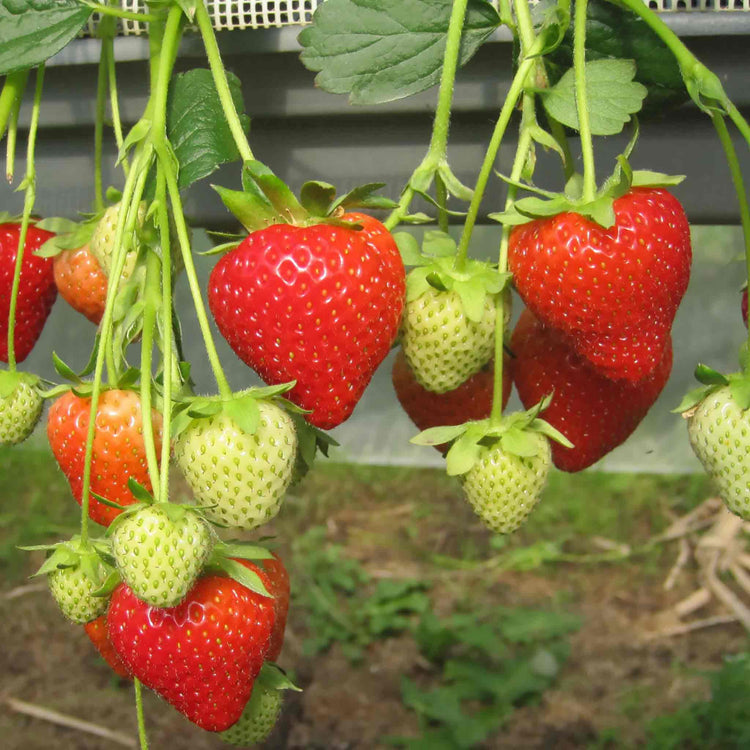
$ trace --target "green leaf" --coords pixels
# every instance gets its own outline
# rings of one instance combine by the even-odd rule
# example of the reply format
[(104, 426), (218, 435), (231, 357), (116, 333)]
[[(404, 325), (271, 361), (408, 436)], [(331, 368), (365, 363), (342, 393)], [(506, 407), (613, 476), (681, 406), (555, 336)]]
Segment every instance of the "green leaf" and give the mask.
[(76, 37), (93, 11), (77, 0), (0, 0), (0, 75), (35, 67), (56, 54)]
[[(646, 88), (633, 80), (636, 70), (633, 60), (593, 60), (586, 64), (586, 85), (591, 131), (593, 135), (614, 135), (620, 132), (635, 112), (639, 111), (647, 92)], [(569, 69), (553, 87), (540, 92), (544, 106), (550, 116), (562, 124), (575, 129), (579, 128), (575, 91), (575, 80), (574, 69)]]
[[(677, 61), (672, 53), (645, 21), (628, 9), (604, 0), (589, 0), (587, 7), (586, 42), (587, 60), (613, 58), (634, 59), (637, 70), (635, 80), (647, 87), (648, 94), (644, 104), (644, 114), (662, 116), (666, 108), (673, 107), (687, 100), (687, 93)], [(546, 55), (544, 63), (553, 85), (573, 63), (573, 28), (569, 27), (561, 45), (551, 54)], [(534, 7), (535, 15), (548, 7), (557, 8), (557, 0), (541, 0)]]
[[(445, 52), (446, 37), (452, 5), (451, 0), (328, 0), (315, 11), (312, 25), (303, 30), (298, 38), (303, 49), (301, 60), (310, 70), (318, 72), (315, 85), (330, 93), (349, 94), (353, 104), (371, 104), (387, 102), (415, 94), (437, 84), (440, 78)], [(500, 24), (498, 13), (487, 0), (469, 0), (462, 39), (459, 64), (464, 65)]]
[[(167, 106), (167, 134), (179, 164), (178, 180), (180, 188), (184, 188), (214, 172), (221, 164), (238, 160), (239, 154), (214, 84), (211, 72), (206, 69), (195, 69), (175, 76), (170, 85)], [(229, 90), (245, 130), (249, 129), (249, 119), (244, 113), (240, 80), (228, 72)]]

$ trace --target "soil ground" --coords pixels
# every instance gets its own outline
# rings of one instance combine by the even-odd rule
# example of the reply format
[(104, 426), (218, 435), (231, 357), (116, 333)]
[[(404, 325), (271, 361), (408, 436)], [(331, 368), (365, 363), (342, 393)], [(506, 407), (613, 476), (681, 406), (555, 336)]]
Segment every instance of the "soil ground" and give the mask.
[[(462, 604), (546, 607), (555, 602), (582, 616), (582, 628), (570, 637), (571, 654), (555, 684), (538, 702), (518, 708), (503, 729), (484, 743), (483, 748), (570, 748), (639, 746), (646, 720), (707, 695), (707, 686), (697, 671), (718, 668), (725, 656), (747, 650), (746, 632), (736, 623), (670, 638), (654, 637), (663, 623), (662, 612), (696, 588), (695, 571), (688, 567), (670, 592), (662, 584), (677, 555), (675, 544), (615, 563), (573, 564), (560, 561), (523, 570), (504, 569), (490, 536), (462, 501), (457, 484), (437, 471), (330, 466), (316, 469), (291, 495), (270, 532), (278, 535), (280, 555), (288, 561), (294, 587), (295, 572), (304, 562), (291, 554), (290, 541), (310, 527), (324, 525), (327, 539), (338, 544), (374, 578), (416, 578), (429, 581), (432, 604), (441, 615)], [(6, 550), (0, 605), (0, 746), (6, 750), (108, 750), (121, 744), (18, 713), (6, 701), (16, 699), (115, 730), (135, 741), (136, 725), (131, 686), (114, 678), (79, 628), (64, 621), (43, 583), (23, 580), (38, 565), (43, 553), (28, 553), (21, 563)], [(416, 735), (419, 721), (401, 702), (400, 678), (423, 679), (427, 666), (410, 635), (374, 640), (360, 665), (352, 665), (337, 645), (316, 656), (307, 656), (303, 645), (310, 634), (305, 609), (294, 605), (301, 593), (293, 590), (290, 619), (280, 663), (304, 690), (288, 697), (280, 723), (264, 747), (333, 750), (382, 748), (388, 735)], [(510, 550), (522, 550), (549, 540), (564, 540), (565, 551), (592, 551), (591, 536), (600, 531), (616, 541), (637, 546), (666, 525), (670, 513), (681, 512), (710, 491), (695, 478), (603, 478), (556, 476), (534, 518), (511, 542)], [(54, 527), (51, 537), (76, 523), (75, 508), (34, 526), (18, 508), (70, 502), (63, 479), (46, 465), (34, 473), (38, 496), (21, 493), (17, 459), (0, 456), (0, 538), (6, 546), (33, 542), (11, 532), (21, 526), (35, 535)], [(146, 722), (151, 750), (204, 750), (229, 747), (212, 735), (195, 728), (161, 700), (145, 694)], [(617, 742), (607, 746), (602, 733), (615, 731)]]

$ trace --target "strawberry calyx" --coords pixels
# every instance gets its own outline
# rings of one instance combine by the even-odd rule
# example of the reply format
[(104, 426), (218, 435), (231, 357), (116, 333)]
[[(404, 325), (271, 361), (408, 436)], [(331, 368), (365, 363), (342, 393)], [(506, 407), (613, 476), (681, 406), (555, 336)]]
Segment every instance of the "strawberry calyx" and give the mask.
[(5, 370), (0, 370), (0, 400), (4, 400), (11, 397), (23, 383), (37, 390), (41, 382), (41, 378), (33, 373)]
[(487, 419), (467, 422), (461, 425), (433, 427), (422, 432), (409, 440), (414, 444), (431, 446), (452, 443), (446, 455), (446, 468), (449, 476), (464, 475), (480, 460), (483, 450), (493, 447), (499, 443), (505, 452), (522, 457), (536, 456), (538, 451), (534, 441), (528, 440), (528, 433), (533, 432), (540, 433), (570, 449), (573, 445), (563, 434), (538, 416), (551, 402), (551, 396), (547, 396), (529, 410), (504, 415), (498, 420)]
[(239, 560), (258, 561), (273, 559), (273, 553), (264, 546), (236, 541), (224, 542), (219, 540), (214, 546), (206, 565), (208, 571), (225, 575), (231, 578), (252, 591), (266, 597), (274, 598), (267, 588), (260, 576), (254, 571), (242, 564)]
[(490, 214), (489, 218), (507, 226), (521, 225), (539, 218), (550, 217), (569, 212), (579, 214), (607, 229), (615, 224), (614, 202), (635, 188), (651, 188), (675, 186), (684, 180), (684, 175), (669, 175), (648, 170), (633, 170), (628, 162), (638, 137), (637, 125), (631, 140), (622, 154), (617, 157), (614, 171), (605, 181), (592, 200), (584, 197), (584, 176), (576, 172), (568, 181), (562, 193), (543, 190), (530, 183), (516, 181), (501, 175), (503, 180), (514, 186), (535, 194), (516, 201), (508, 210)]
[(49, 258), (54, 257), (67, 250), (74, 250), (88, 244), (104, 211), (89, 215), (79, 223), (63, 217), (48, 217), (37, 223), (37, 227), (46, 231), (52, 232), (56, 235), (47, 240), (34, 254), (39, 257)]
[(255, 683), (269, 690), (289, 690), (302, 693), (302, 689), (295, 684), (288, 676), (286, 672), (273, 662), (265, 661), (255, 681)]
[(453, 291), (459, 296), (466, 315), (473, 323), (483, 319), (486, 297), (498, 294), (507, 287), (512, 277), (511, 273), (498, 271), (496, 265), (485, 261), (466, 259), (459, 265), (456, 261), (458, 248), (454, 239), (444, 232), (435, 230), (425, 232), (421, 251), (417, 240), (410, 233), (400, 232), (394, 234), (405, 266), (415, 266), (406, 276), (406, 301), (410, 302), (419, 298), (430, 287), (443, 291)]
[(304, 477), (312, 467), (319, 451), (327, 458), (331, 447), (336, 447), (340, 445), (335, 439), (322, 430), (312, 425), (303, 417), (303, 412), (294, 410), (289, 413), (294, 425), (298, 442), (297, 458), (293, 483), (298, 481)]
[(25, 551), (52, 551), (32, 577), (47, 575), (57, 570), (69, 568), (80, 569), (89, 580), (99, 589), (115, 570), (110, 561), (110, 548), (107, 540), (91, 539), (84, 543), (80, 535), (75, 535), (69, 540), (47, 545), (36, 545), (19, 547)]
[(242, 431), (249, 435), (255, 434), (259, 428), (261, 415), (258, 405), (259, 400), (269, 401), (281, 406), (289, 412), (302, 414), (307, 412), (286, 399), (280, 398), (281, 394), (288, 392), (296, 385), (296, 380), (281, 384), (251, 388), (235, 393), (229, 399), (222, 396), (203, 396), (189, 397), (174, 407), (171, 432), (173, 439), (180, 435), (195, 420), (210, 418), (222, 413), (229, 417)]
[[(77, 372), (54, 352), (52, 356), (54, 368), (60, 377), (67, 382), (53, 387), (41, 394), (46, 399), (54, 398), (70, 390), (80, 398), (91, 398), (93, 391), (93, 382), (83, 380), (94, 371), (100, 339), (98, 333), (88, 362), (81, 371)], [(137, 391), (135, 387), (140, 378), (140, 370), (134, 367), (130, 367), (123, 372), (119, 373), (115, 382), (101, 384), (100, 393), (110, 390), (128, 390)]]
[[(328, 183), (319, 181), (308, 181), (302, 186), (299, 200), (288, 186), (265, 165), (256, 160), (244, 162), (242, 174), (243, 191), (237, 191), (214, 185), (225, 205), (236, 217), (249, 233), (277, 224), (290, 224), (298, 226), (310, 226), (320, 224), (331, 224), (360, 229), (356, 222), (347, 221), (342, 218), (346, 212), (355, 208), (390, 209), (397, 205), (393, 200), (373, 194), (383, 187), (385, 183), (371, 183), (357, 187), (336, 199), (336, 188)], [(230, 249), (235, 244), (231, 242), (221, 246), (222, 251)]]
[(743, 362), (743, 371), (725, 375), (704, 364), (699, 363), (694, 372), (694, 376), (702, 385), (689, 391), (683, 398), (678, 406), (672, 410), (672, 413), (679, 413), (685, 418), (692, 416), (699, 404), (708, 396), (721, 388), (729, 386), (733, 400), (742, 411), (750, 410), (750, 369), (745, 346), (740, 357)]

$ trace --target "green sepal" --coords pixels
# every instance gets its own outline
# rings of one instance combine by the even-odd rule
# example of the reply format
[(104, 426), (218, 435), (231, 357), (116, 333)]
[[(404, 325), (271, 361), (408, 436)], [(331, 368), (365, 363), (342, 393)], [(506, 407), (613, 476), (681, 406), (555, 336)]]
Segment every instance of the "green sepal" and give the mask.
[(709, 395), (721, 386), (717, 385), (712, 386), (701, 386), (695, 389), (691, 389), (688, 393), (684, 395), (677, 407), (671, 410), (671, 413), (685, 414), (697, 406)]
[(467, 473), (475, 464), (479, 460), (481, 453), (480, 440), (484, 438), (486, 434), (483, 430), (469, 428), (454, 442), (446, 455), (446, 471), (449, 476), (458, 476)]
[(52, 354), (53, 365), (56, 371), (61, 377), (70, 382), (77, 384), (81, 384), (82, 382), (81, 377), (53, 351)]
[(339, 445), (338, 441), (323, 431), (309, 424), (304, 418), (302, 414), (290, 410), (288, 413), (294, 424), (297, 440), (298, 457), (308, 471), (313, 466), (319, 450), (324, 456), (328, 457), (330, 447), (335, 447)]
[(411, 443), (422, 446), (430, 446), (441, 445), (453, 441), (465, 432), (467, 428), (467, 424), (463, 424), (452, 426), (440, 426), (426, 429), (410, 439)]
[(59, 569), (70, 568), (79, 568), (89, 580), (97, 586), (110, 574), (112, 567), (100, 554), (100, 550), (108, 548), (105, 543), (99, 540), (93, 540), (84, 545), (79, 535), (75, 535), (70, 540), (49, 545), (39, 545), (19, 548), (28, 551), (51, 550), (52, 554), (46, 559), (32, 577), (47, 575)]
[(273, 599), (273, 597), (268, 591), (259, 575), (246, 567), (236, 560), (229, 558), (222, 558), (214, 565), (209, 566), (209, 569), (215, 570), (224, 573), (242, 585), (254, 592), (266, 597)]
[(248, 232), (253, 232), (278, 223), (286, 223), (284, 218), (278, 214), (269, 201), (259, 192), (255, 193), (231, 190), (217, 185), (212, 185), (229, 211), (238, 219)]
[(715, 385), (720, 386), (729, 385), (729, 380), (725, 375), (704, 364), (700, 363), (695, 367), (694, 376), (701, 384), (711, 386)]
[(340, 210), (349, 211), (356, 208), (365, 208), (383, 210), (387, 210), (395, 208), (398, 204), (391, 199), (383, 196), (373, 194), (387, 185), (379, 182), (377, 183), (368, 183), (354, 188), (334, 201), (330, 206), (328, 213), (330, 214)]
[(81, 222), (74, 222), (66, 218), (50, 217), (38, 222), (36, 226), (47, 231), (54, 232), (55, 236), (47, 240), (34, 254), (40, 257), (53, 257), (64, 251), (77, 249), (89, 243), (103, 211)]
[(0, 370), (0, 399), (5, 399), (12, 395), (21, 383), (26, 383), (32, 387), (37, 388), (40, 382), (40, 378), (34, 374), (21, 372), (17, 370), (13, 372), (5, 370)]
[(273, 662), (265, 661), (256, 679), (256, 683), (258, 683), (267, 690), (290, 690), (302, 693), (302, 689), (295, 685), (289, 678), (286, 673)]
[(750, 379), (744, 375), (740, 375), (730, 378), (729, 385), (733, 400), (742, 411), (747, 411), (750, 407)]
[(300, 193), (300, 203), (309, 214), (319, 216), (323, 216), (328, 214), (332, 203), (336, 194), (336, 188), (332, 185), (328, 183), (319, 181), (308, 181), (303, 184)]
[(119, 165), (126, 157), (129, 150), (139, 142), (145, 139), (150, 132), (152, 127), (152, 121), (147, 118), (141, 118), (129, 131), (124, 140), (117, 157), (116, 165)]
[(300, 224), (305, 223), (310, 216), (285, 183), (279, 178), (265, 165), (258, 160), (244, 162), (242, 174), (243, 185), (247, 191), (251, 182), (255, 184), (274, 208), (278, 215), (285, 217), (284, 221), (288, 223)]
[(113, 569), (105, 579), (100, 587), (91, 592), (91, 596), (105, 598), (109, 597), (115, 589), (122, 581), (122, 577), (117, 569)]
[(139, 502), (148, 505), (152, 505), (156, 502), (154, 496), (141, 484), (132, 476), (128, 480), (127, 485), (128, 489)]
[(435, 219), (423, 212), (417, 212), (412, 214), (408, 214), (401, 218), (400, 224), (417, 225), (433, 223)]
[(129, 506), (123, 505), (116, 502), (112, 501), (101, 495), (90, 490), (90, 495), (97, 500), (97, 502), (101, 503), (108, 507), (122, 511), (126, 510)]
[(239, 541), (230, 542), (219, 541), (214, 545), (209, 562), (217, 565), (222, 559), (229, 558), (239, 558), (249, 560), (264, 560), (273, 558), (273, 554), (267, 548), (257, 545)]
[(239, 246), (240, 241), (233, 241), (231, 242), (223, 243), (208, 250), (197, 253), (200, 257), (205, 257), (227, 253)]

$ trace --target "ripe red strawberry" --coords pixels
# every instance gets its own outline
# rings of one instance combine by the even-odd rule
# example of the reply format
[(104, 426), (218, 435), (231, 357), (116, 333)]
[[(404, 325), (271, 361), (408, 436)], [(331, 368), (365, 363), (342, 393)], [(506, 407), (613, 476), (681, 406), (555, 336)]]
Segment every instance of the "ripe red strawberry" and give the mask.
[(275, 619), (273, 600), (255, 593), (227, 576), (209, 575), (199, 579), (182, 604), (172, 608), (157, 608), (140, 601), (126, 585), (120, 584), (113, 592), (107, 617), (108, 634), (114, 649), (136, 678), (156, 692), (194, 723), (208, 731), (223, 731), (236, 722), (242, 714), (268, 650)]
[[(152, 488), (147, 468), (140, 397), (138, 393), (126, 390), (110, 389), (101, 393), (98, 405), (92, 460), (91, 491), (121, 505), (128, 505), (137, 501), (128, 488), (128, 481), (131, 476), (150, 492)], [(85, 451), (91, 401), (69, 391), (54, 402), (49, 410), (47, 432), (52, 451), (60, 467), (67, 478), (76, 501), (81, 505)], [(98, 502), (92, 495), (89, 506), (89, 515), (95, 522), (108, 526), (121, 511)], [(157, 458), (160, 454), (162, 435), (162, 417), (156, 410), (152, 410), (152, 422), (156, 445)]]
[(64, 250), (54, 258), (54, 276), (57, 289), (65, 301), (92, 322), (98, 325), (103, 315), (107, 290), (107, 278), (98, 262), (85, 244), (80, 249)]
[[(457, 425), (468, 421), (489, 418), (492, 405), (494, 370), (491, 363), (453, 390), (442, 393), (435, 393), (424, 388), (416, 379), (403, 352), (400, 348), (393, 363), (392, 382), (398, 399), (402, 407), (420, 431), (439, 426)], [(503, 408), (509, 400), (512, 383), (509, 371), (509, 358), (504, 355), (503, 380)], [(434, 446), (444, 454), (449, 448), (448, 443)]]
[(290, 584), (288, 572), (278, 555), (274, 553), (274, 557), (262, 561), (262, 566), (251, 561), (242, 559), (237, 560), (245, 566), (257, 573), (260, 577), (267, 589), (274, 596), (275, 621), (266, 658), (269, 661), (276, 661), (282, 649), (289, 607), (290, 593)]
[(593, 464), (628, 438), (636, 428), (657, 398), (669, 378), (672, 362), (672, 348), (669, 336), (660, 361), (654, 371), (639, 381), (611, 380), (595, 370), (588, 361), (577, 355), (559, 332), (540, 323), (528, 309), (520, 317), (511, 337), (510, 347), (514, 355), (511, 367), (516, 388), (524, 407), (529, 408), (548, 394), (554, 393), (550, 406), (544, 411), (544, 419), (568, 438), (575, 447), (569, 448), (555, 442), (551, 443), (553, 461), (557, 468), (571, 472), (579, 471)]
[(349, 417), (376, 369), (388, 353), (396, 336), (404, 302), (405, 280), (402, 262), (393, 252), (382, 252), (383, 236), (371, 242), (367, 232), (323, 223), (307, 227), (279, 224), (253, 232), (218, 262), (211, 274), (208, 294), (209, 304), (219, 329), (237, 355), (271, 385), (297, 380), (297, 384), (285, 397), (311, 412), (305, 418), (316, 427), (331, 429)]
[(128, 668), (116, 653), (108, 637), (106, 625), (106, 614), (101, 616), (87, 623), (83, 626), (86, 634), (107, 663), (118, 675), (124, 679), (131, 679), (131, 674)]
[[(56, 298), (57, 292), (54, 279), (52, 258), (37, 257), (34, 252), (55, 235), (31, 225), (28, 230), (24, 249), (16, 311), (16, 320), (14, 332), (14, 351), (17, 363), (23, 361), (31, 351), (39, 337)], [(17, 223), (0, 224), (0, 361), (8, 362), (8, 322), (13, 281), (21, 225)]]
[(688, 284), (691, 259), (690, 233), (687, 219), (679, 202), (666, 190), (659, 188), (635, 188), (614, 202), (615, 223), (609, 230), (577, 214), (568, 212), (553, 217), (535, 220), (512, 229), (509, 248), (509, 265), (516, 287), (527, 306), (541, 322), (565, 332), (575, 350), (608, 377), (638, 381), (657, 368), (661, 360), (676, 311)]

